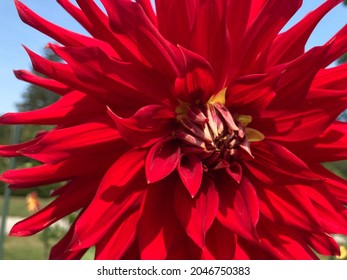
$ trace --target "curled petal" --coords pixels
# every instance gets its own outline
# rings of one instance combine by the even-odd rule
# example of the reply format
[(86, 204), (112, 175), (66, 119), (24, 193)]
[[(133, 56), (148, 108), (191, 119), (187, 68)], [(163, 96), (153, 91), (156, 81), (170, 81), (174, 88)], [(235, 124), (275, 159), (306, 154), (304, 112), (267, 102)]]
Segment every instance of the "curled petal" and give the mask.
[(87, 122), (81, 125), (65, 128), (52, 130), (51, 132), (47, 134), (39, 141), (33, 145), (20, 150), (20, 153), (24, 155), (35, 159), (45, 163), (56, 163), (65, 160), (74, 155), (81, 155), (85, 153), (86, 149), (90, 152), (93, 151), (100, 152), (114, 145), (121, 145), (122, 140), (118, 132), (108, 124), (102, 121), (96, 119), (93, 121)]
[(115, 122), (118, 130), (123, 139), (135, 146), (142, 147), (147, 147), (154, 144), (155, 142), (171, 133), (175, 123), (175, 114), (167, 108), (161, 105), (149, 105), (138, 110), (132, 117), (128, 118), (122, 118), (118, 116), (109, 108), (108, 113)]
[(191, 155), (182, 155), (179, 163), (177, 167), (177, 170), (183, 183), (189, 192), (192, 198), (194, 198), (198, 192), (200, 188), (202, 182), (203, 174), (203, 168), (202, 164), (200, 160), (197, 156)]
[(198, 55), (182, 47), (179, 47), (182, 56), (184, 61), (182, 68), (181, 74), (177, 77), (174, 83), (174, 95), (181, 101), (189, 103), (198, 102), (202, 104), (206, 102), (212, 95), (215, 88), (215, 84), (214, 79), (213, 72), (208, 62)]
[(150, 149), (146, 158), (146, 163), (145, 167), (147, 180), (148, 183), (153, 183), (161, 180), (166, 177), (175, 170), (179, 162), (181, 153), (180, 148), (177, 142), (173, 140), (164, 139), (164, 140), (158, 142), (154, 145)]

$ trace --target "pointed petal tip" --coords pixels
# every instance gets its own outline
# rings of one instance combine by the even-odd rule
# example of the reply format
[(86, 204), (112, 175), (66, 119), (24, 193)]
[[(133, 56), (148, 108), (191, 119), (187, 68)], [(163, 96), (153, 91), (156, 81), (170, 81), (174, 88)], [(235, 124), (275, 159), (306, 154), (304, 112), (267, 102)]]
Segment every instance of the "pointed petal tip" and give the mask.
[(17, 124), (21, 124), (23, 123), (18, 120), (17, 116), (22, 113), (14, 112), (9, 112), (7, 113), (6, 113), (1, 116), (0, 117), (0, 124), (13, 124), (13, 125)]
[(23, 5), (23, 3), (19, 0), (14, 0), (15, 5), (17, 6), (21, 4)]
[(43, 145), (39, 144), (34, 144), (34, 145), (24, 148), (18, 151), (19, 154), (20, 152), (20, 154), (25, 156), (28, 155), (37, 154), (43, 147)]
[(30, 232), (32, 231), (20, 229), (17, 225), (14, 225), (10, 231), (9, 234), (9, 236), (16, 237), (23, 237), (30, 236), (34, 233)]
[(6, 115), (9, 113), (2, 115), (0, 117), (0, 124), (6, 124), (6, 117), (7, 119)]
[(15, 69), (14, 68), (13, 73), (17, 79), (23, 80), (22, 79), (22, 78), (25, 74), (25, 70), (20, 69), (20, 70)]
[(76, 236), (74, 238), (73, 236), (71, 240), (68, 245), (67, 247), (66, 245), (66, 250), (67, 252), (71, 252), (77, 250), (82, 249), (82, 243), (80, 239)]

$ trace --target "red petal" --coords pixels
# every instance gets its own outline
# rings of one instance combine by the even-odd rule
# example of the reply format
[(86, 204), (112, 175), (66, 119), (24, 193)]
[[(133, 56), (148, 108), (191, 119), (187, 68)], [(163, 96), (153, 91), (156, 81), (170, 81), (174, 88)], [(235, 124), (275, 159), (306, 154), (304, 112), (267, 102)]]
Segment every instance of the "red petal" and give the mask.
[(109, 149), (113, 146), (126, 147), (119, 134), (118, 131), (102, 120), (97, 119), (91, 120), (80, 125), (59, 129), (55, 129), (46, 134), (39, 142), (20, 151), (24, 155), (45, 163), (56, 163), (68, 159), (74, 155), (84, 155), (88, 149), (89, 153), (93, 151), (105, 151)]
[(226, 181), (218, 183), (220, 203), (219, 211), (217, 217), (218, 221), (224, 226), (233, 232), (249, 240), (253, 241), (258, 240), (256, 229), (259, 217), (259, 208), (257, 195), (254, 188), (248, 180), (245, 177), (238, 186), (231, 178), (225, 177)]
[(138, 224), (138, 242), (141, 255), (141, 259), (149, 259), (153, 260), (166, 259), (171, 252), (176, 250), (177, 245), (182, 238), (183, 231), (178, 222), (173, 209), (173, 197), (174, 187), (176, 183), (171, 177), (167, 179), (148, 186), (146, 195), (141, 212), (142, 212), (140, 220)]
[(91, 38), (68, 30), (54, 24), (44, 19), (36, 14), (32, 11), (19, 0), (15, 0), (15, 2), (19, 15), (24, 22), (36, 29), (47, 35), (47, 36), (52, 38), (64, 45), (69, 46), (97, 45), (101, 45), (100, 41)]
[(72, 91), (71, 90), (68, 86), (67, 86), (63, 84), (52, 79), (48, 79), (40, 76), (38, 76), (28, 71), (24, 70), (15, 70), (14, 73), (17, 79), (19, 79), (30, 83), (39, 86), (56, 93), (60, 95), (64, 95)]
[(195, 15), (196, 1), (176, 0), (156, 0), (155, 3), (157, 13), (158, 23), (158, 28), (162, 35), (172, 43), (188, 47), (189, 45), (190, 38), (195, 21)]
[[(100, 172), (104, 172), (114, 160), (114, 159), (118, 157), (120, 152), (115, 149), (106, 156), (97, 152), (93, 152), (76, 157), (72, 157), (71, 159), (55, 164), (46, 164), (34, 167), (7, 171), (1, 175), (0, 180), (10, 184), (12, 189), (21, 188), (28, 188), (40, 185), (43, 185), (68, 180), (80, 176), (85, 176), (90, 173), (98, 175)], [(98, 162), (98, 165), (90, 164), (93, 162)]]
[(116, 260), (120, 259), (132, 244), (135, 239), (136, 233), (137, 224), (139, 217), (139, 211), (135, 211), (115, 225), (113, 229), (109, 230), (103, 238), (98, 242), (96, 246), (95, 259), (102, 260), (108, 260), (112, 259)]
[(34, 139), (30, 141), (18, 144), (8, 145), (0, 145), (0, 156), (5, 157), (14, 157), (21, 156), (21, 154), (19, 152), (19, 150), (26, 148), (35, 144), (42, 139), (43, 135), (42, 133), (41, 135), (39, 135)]
[(315, 208), (317, 216), (324, 230), (329, 233), (343, 234), (347, 235), (347, 211), (345, 207), (327, 190), (325, 186), (311, 186), (306, 188), (304, 192), (309, 197), (312, 202), (312, 204)]
[(347, 180), (340, 177), (330, 171), (322, 166), (321, 163), (314, 163), (316, 164), (311, 164), (311, 168), (316, 172), (326, 177), (325, 183), (328, 187), (329, 191), (333, 194), (333, 196), (344, 204), (347, 204)]
[[(251, 9), (252, 1), (246, 1), (232, 0), (227, 2), (226, 18), (228, 30), (230, 38), (230, 53), (232, 64), (236, 64), (240, 57), (240, 52), (244, 51), (240, 47), (242, 42), (241, 38), (243, 38), (246, 31), (248, 21), (250, 14)], [(238, 72), (237, 67), (229, 67), (229, 76), (226, 85), (228, 85), (237, 78)], [(256, 3), (260, 3), (261, 1), (257, 0)]]
[(347, 63), (326, 69), (321, 69), (318, 73), (313, 81), (312, 86), (312, 88), (330, 89), (333, 90), (345, 90), (347, 86)]
[(126, 152), (121, 156), (118, 157), (115, 161), (108, 169), (106, 173), (103, 177), (102, 183), (109, 186), (118, 187), (122, 187), (128, 184), (131, 180), (135, 178), (138, 173), (142, 170), (144, 166), (145, 158), (147, 152), (144, 150), (133, 149)]
[(97, 37), (95, 32), (93, 31), (96, 31), (94, 27), (86, 15), (80, 9), (70, 2), (70, 0), (57, 0), (58, 3), (77, 21), (91, 34), (93, 34), (93, 37)]
[(305, 50), (305, 46), (309, 37), (319, 22), (330, 10), (341, 2), (341, 0), (330, 0), (326, 1), (316, 9), (310, 13), (287, 31), (280, 34), (274, 41), (269, 52), (268, 63), (272, 65), (284, 63), (288, 62), (295, 59), (303, 54)]
[[(129, 215), (134, 209), (138, 209), (141, 203), (143, 196), (143, 190), (134, 190), (134, 188), (125, 187), (121, 188), (110, 188), (105, 191), (105, 186), (101, 186), (93, 200), (81, 217), (77, 220), (73, 238), (70, 245), (71, 250), (80, 250), (84, 248), (88, 248), (94, 245), (102, 239), (106, 232), (108, 232), (116, 223)], [(138, 185), (141, 181), (140, 182), (133, 182)]]
[(79, 250), (83, 248), (88, 248), (94, 245), (101, 240), (104, 235), (120, 221), (129, 216), (134, 210), (139, 208), (144, 194), (143, 188), (145, 185), (145, 179), (141, 173), (145, 151), (137, 150), (131, 150), (125, 154), (108, 169), (100, 184), (97, 192), (93, 200), (86, 209), (78, 220), (75, 227), (74, 236), (70, 243), (71, 250)]
[(262, 118), (254, 118), (251, 125), (263, 133), (267, 137), (265, 138), (283, 142), (293, 142), (314, 139), (324, 132), (336, 119), (341, 112), (346, 108), (347, 101), (347, 97), (344, 91), (314, 90), (311, 90), (305, 101), (292, 110), (286, 110), (274, 112), (274, 114), (265, 112)]
[(306, 141), (299, 145), (292, 143), (288, 143), (289, 149), (295, 153), (308, 162), (326, 162), (337, 161), (346, 159), (347, 155), (347, 124), (343, 122), (339, 122), (335, 121), (320, 137), (310, 140), (311, 141)]
[[(308, 231), (316, 230), (315, 231), (320, 230), (319, 218), (317, 216), (314, 208), (310, 202), (306, 194), (301, 192), (298, 196), (294, 194), (294, 186), (282, 187), (278, 186), (272, 187), (262, 187), (258, 190), (260, 210), (263, 215), (268, 219), (277, 224), (287, 225), (293, 228), (302, 229)], [(301, 187), (305, 189), (305, 186)]]
[(337, 59), (347, 51), (347, 47), (345, 43), (347, 39), (347, 24), (337, 32), (333, 37), (333, 38), (328, 41), (325, 46), (329, 46), (329, 51), (327, 56), (323, 62), (324, 63), (325, 63), (324, 67), (326, 67)]
[(250, 2), (250, 6), (251, 4), (250, 10), (248, 22), (248, 27), (253, 24), (254, 20), (256, 19), (258, 15), (264, 7), (264, 6), (267, 1), (268, 0), (250, 0), (248, 1), (242, 1), (245, 2)]
[[(53, 62), (38, 55), (26, 48), (32, 62), (34, 69), (38, 72), (43, 74), (48, 77), (58, 81), (68, 86), (91, 96), (103, 103), (111, 107), (112, 109), (116, 108), (118, 112), (128, 112), (138, 108), (141, 104), (137, 99), (133, 99), (138, 102), (132, 102), (130, 103), (119, 96), (114, 94), (113, 88), (107, 88), (100, 86), (99, 82), (92, 84), (89, 79), (82, 81), (76, 77), (75, 73), (71, 69), (71, 68), (68, 64), (64, 63)], [(80, 66), (81, 71), (84, 70)], [(92, 78), (95, 79), (94, 75)]]
[(251, 75), (235, 81), (232, 85), (228, 87), (226, 94), (226, 101), (227, 107), (231, 108), (236, 111), (240, 114), (249, 114), (250, 111), (256, 114), (266, 108), (273, 99), (276, 94), (273, 89), (275, 81), (274, 77), (263, 75)]
[(233, 258), (235, 260), (273, 260), (278, 258), (273, 254), (262, 247), (262, 244), (257, 244), (249, 241), (239, 236), (236, 236), (235, 247), (235, 252)]
[(148, 18), (149, 18), (153, 25), (157, 27), (157, 17), (155, 12), (153, 8), (152, 1), (153, 0), (137, 0), (136, 2), (140, 4), (142, 7)]
[(196, 197), (195, 196), (198, 192), (199, 191), (202, 180), (203, 170), (202, 164), (199, 158), (193, 155), (183, 155), (177, 167), (177, 170), (183, 183), (189, 192), (192, 198)]
[[(81, 259), (82, 257), (88, 249), (89, 248), (84, 248), (80, 250), (71, 251), (69, 245), (74, 233), (75, 227), (75, 221), (70, 227), (68, 231), (65, 235), (57, 244), (53, 246), (50, 252), (49, 259), (52, 260)], [(76, 221), (78, 218), (77, 216)]]
[[(115, 98), (114, 93), (117, 92), (116, 97), (123, 101), (133, 99), (144, 104), (148, 104), (157, 103), (168, 97), (170, 90), (166, 80), (161, 77), (158, 73), (147, 67), (142, 64), (137, 64), (125, 62), (115, 59), (108, 53), (96, 46), (76, 48), (61, 47), (51, 44), (50, 46), (61, 58), (65, 60), (74, 72), (75, 75), (83, 82), (92, 86), (99, 83), (108, 93), (104, 96), (109, 100)], [(156, 81), (152, 83), (148, 83), (149, 80)]]
[(208, 232), (206, 236), (206, 247), (214, 257), (215, 259), (220, 260), (229, 260), (234, 259), (234, 257), (236, 246), (236, 238), (235, 234), (227, 229), (223, 226), (217, 221), (215, 221)]
[(252, 143), (252, 153), (255, 159), (252, 161), (243, 161), (249, 170), (257, 174), (259, 180), (271, 184), (279, 178), (281, 180), (278, 175), (282, 175), (282, 180), (289, 182), (293, 182), (297, 183), (297, 180), (310, 181), (319, 181), (325, 179), (311, 171), (307, 165), (307, 164), (283, 146), (271, 141), (263, 140), (264, 141)]
[(234, 163), (230, 164), (229, 168), (226, 168), (226, 171), (228, 175), (232, 178), (238, 183), (240, 183), (242, 179), (242, 168), (240, 164), (236, 162), (232, 162)]
[(217, 214), (219, 201), (217, 189), (212, 180), (207, 177), (205, 177), (199, 193), (195, 198), (191, 198), (185, 188), (180, 183), (176, 188), (174, 201), (176, 214), (178, 219), (183, 227), (184, 227), (188, 236), (201, 248), (205, 247), (205, 237), (207, 232), (211, 226)]
[[(239, 59), (241, 63), (240, 68), (241, 73), (246, 74), (259, 73), (264, 66), (265, 60), (267, 56), (269, 45), (278, 33), (301, 6), (302, 0), (286, 1), (288, 0), (269, 0), (271, 1), (266, 1), (256, 18), (248, 29), (243, 40), (241, 47), (242, 54), (241, 52)], [(254, 42), (258, 42), (255, 45)]]
[(160, 141), (151, 147), (146, 158), (146, 166), (145, 164), (147, 183), (153, 183), (159, 181), (166, 177), (175, 170), (177, 166), (180, 159), (180, 146), (176, 140), (169, 140), (165, 139)]
[(269, 106), (275, 110), (286, 110), (294, 108), (294, 109), (305, 100), (309, 89), (315, 76), (320, 69), (324, 67), (324, 60), (327, 55), (328, 47), (316, 47), (311, 49), (295, 60), (287, 64), (282, 70), (274, 89), (277, 95)]
[(259, 233), (264, 237), (261, 239), (262, 247), (279, 259), (288, 260), (306, 260), (319, 259), (312, 251), (306, 243), (303, 238), (305, 232), (299, 232), (287, 227), (283, 227), (277, 224), (269, 223), (264, 220), (258, 225), (262, 225), (259, 228)]
[(138, 47), (137, 48), (136, 43), (131, 36), (124, 36), (123, 32), (125, 32), (121, 28), (114, 30), (112, 25), (114, 20), (113, 15), (107, 5), (107, 1), (101, 1), (109, 14), (108, 18), (98, 4), (91, 0), (82, 0), (84, 1), (77, 0), (78, 5), (80, 6), (83, 12), (92, 23), (94, 28), (92, 35), (94, 34), (103, 41), (109, 42), (109, 43), (125, 61), (129, 61), (137, 63), (144, 63), (143, 58)]
[[(109, 16), (111, 27), (115, 33), (122, 33), (126, 31), (127, 35), (120, 38), (131, 38), (129, 45), (141, 46), (141, 53), (143, 56), (153, 67), (166, 76), (171, 78), (176, 76), (178, 72), (176, 54), (171, 44), (163, 38), (147, 17), (140, 5), (132, 1), (124, 0), (113, 1), (107, 0), (101, 0)], [(135, 50), (138, 48), (134, 46)]]
[(316, 251), (320, 254), (330, 256), (336, 255), (340, 255), (340, 248), (338, 243), (332, 237), (327, 234), (312, 234), (306, 237), (309, 245), (310, 246)]
[(180, 46), (179, 49), (183, 58), (184, 62), (182, 66), (181, 74), (176, 78), (174, 85), (174, 95), (180, 100), (184, 102), (191, 103), (199, 103), (203, 104), (211, 97), (215, 90), (215, 81), (212, 69), (209, 63), (204, 59), (198, 55)]
[(175, 126), (176, 119), (174, 113), (167, 108), (163, 106), (159, 105), (148, 105), (150, 106), (143, 107), (135, 113), (132, 117), (128, 118), (122, 118), (118, 116), (110, 110), (107, 110), (109, 114), (115, 122), (118, 130), (123, 139), (131, 144), (135, 146), (146, 147), (152, 145), (164, 137), (171, 133)]
[(99, 115), (105, 112), (106, 110), (105, 106), (92, 97), (76, 91), (72, 91), (63, 96), (56, 102), (51, 105), (41, 109), (26, 112), (14, 113), (8, 113), (0, 117), (0, 122), (7, 124), (34, 124), (51, 125), (58, 124), (71, 125), (85, 121), (95, 115)]
[[(228, 21), (226, 17), (227, 11), (228, 1), (198, 0), (194, 8), (195, 15), (192, 19), (194, 23), (192, 31), (189, 37), (189, 44), (183, 46), (200, 55), (206, 59), (212, 67), (215, 77), (217, 78), (216, 85), (218, 89), (225, 87), (225, 84), (230, 67), (233, 62), (231, 59), (231, 44), (226, 22)], [(172, 24), (175, 25), (176, 21)], [(189, 4), (193, 6), (195, 4)]]
[(93, 198), (99, 182), (99, 178), (83, 178), (74, 180), (63, 187), (69, 190), (61, 194), (61, 195), (48, 205), (38, 212), (13, 226), (10, 232), (10, 235), (15, 236), (27, 236), (32, 235), (51, 225), (52, 224), (71, 213), (78, 210), (87, 205)]

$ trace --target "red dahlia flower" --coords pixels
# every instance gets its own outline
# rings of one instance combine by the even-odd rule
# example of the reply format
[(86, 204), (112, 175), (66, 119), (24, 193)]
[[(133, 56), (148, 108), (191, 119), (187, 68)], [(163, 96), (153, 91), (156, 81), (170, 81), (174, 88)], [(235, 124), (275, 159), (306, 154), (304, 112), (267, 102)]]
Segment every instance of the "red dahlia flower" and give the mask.
[(51, 251), (51, 259), (79, 259), (90, 247), (95, 246), (98, 259), (316, 259), (315, 252), (326, 255), (339, 255), (339, 247), (330, 234), (347, 234), (347, 190), (346, 181), (322, 167), (321, 162), (346, 159), (347, 124), (335, 120), (346, 107), (347, 65), (325, 68), (347, 50), (347, 26), (343, 27), (327, 44), (303, 51), (308, 38), (322, 17), (341, 1), (328, 0), (287, 31), (279, 33), (303, 2), (299, 0), (156, 0), (155, 12), (149, 0), (101, 0), (103, 9), (91, 0), (77, 0), (79, 8), (66, 0), (57, 0), (89, 33), (89, 37), (62, 28), (40, 17), (20, 2), (15, 1), (21, 20), (59, 42), (48, 45), (65, 63), (48, 61), (27, 49), (35, 70), (47, 77), (43, 78), (25, 71), (15, 71), (18, 78), (54, 91), (62, 96), (56, 103), (43, 109), (22, 113), (9, 113), (1, 117), (1, 124), (39, 124), (56, 125), (55, 129), (40, 134), (30, 142), (1, 147), (1, 156), (26, 156), (43, 163), (37, 167), (6, 171), (0, 178), (14, 189), (28, 188), (58, 182), (66, 184), (53, 192), (56, 198), (51, 204), (13, 227), (11, 234), (17, 236), (33, 235), (70, 213), (81, 210), (65, 237)]

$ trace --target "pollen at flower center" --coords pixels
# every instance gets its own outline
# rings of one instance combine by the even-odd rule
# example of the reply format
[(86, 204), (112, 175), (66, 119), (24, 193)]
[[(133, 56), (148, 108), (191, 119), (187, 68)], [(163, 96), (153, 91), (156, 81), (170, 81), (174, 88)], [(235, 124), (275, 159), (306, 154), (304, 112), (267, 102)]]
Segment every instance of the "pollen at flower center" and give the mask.
[[(246, 124), (251, 121), (251, 116), (243, 116), (243, 120), (248, 119), (248, 121), (241, 121), (233, 116), (225, 106), (218, 102), (214, 103), (208, 103), (202, 106), (194, 105), (189, 105), (184, 111), (184, 113), (178, 115), (177, 119), (179, 126), (174, 134), (176, 138), (181, 140), (181, 148), (183, 153), (188, 154), (196, 154), (200, 159), (204, 165), (205, 169), (212, 170), (224, 168), (228, 167), (233, 161), (240, 159), (245, 155), (252, 158), (247, 131)], [(258, 133), (259, 140), (263, 139), (263, 135)], [(257, 130), (250, 129), (254, 132)]]

